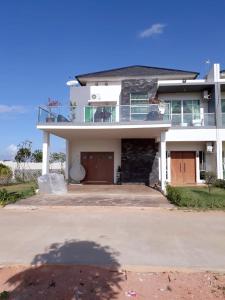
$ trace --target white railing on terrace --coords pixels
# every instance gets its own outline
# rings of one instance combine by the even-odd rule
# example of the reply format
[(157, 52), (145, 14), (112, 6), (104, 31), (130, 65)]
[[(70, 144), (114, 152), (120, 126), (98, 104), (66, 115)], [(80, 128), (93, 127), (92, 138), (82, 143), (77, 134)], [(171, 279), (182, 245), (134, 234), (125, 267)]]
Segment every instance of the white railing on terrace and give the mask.
[[(38, 123), (41, 124), (64, 123), (84, 124), (97, 123), (124, 123), (130, 122), (134, 123), (143, 122), (171, 123), (173, 127), (199, 127), (216, 126), (215, 113), (170, 113), (170, 107), (168, 103), (164, 104), (134, 105), (96, 106), (45, 106), (39, 107), (38, 118)], [(224, 115), (224, 126), (225, 124), (225, 113)]]

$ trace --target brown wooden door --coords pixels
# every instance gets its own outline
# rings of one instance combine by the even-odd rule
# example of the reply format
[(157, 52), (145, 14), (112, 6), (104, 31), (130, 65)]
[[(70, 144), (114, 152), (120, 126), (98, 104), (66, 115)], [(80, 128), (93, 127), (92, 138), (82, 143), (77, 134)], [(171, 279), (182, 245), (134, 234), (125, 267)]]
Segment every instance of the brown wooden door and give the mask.
[(183, 184), (183, 180), (182, 163), (182, 152), (171, 152), (171, 175), (172, 183), (175, 184)]
[(84, 180), (83, 181), (84, 183), (93, 184), (112, 184), (114, 180), (113, 181), (114, 175), (114, 153), (112, 152), (82, 152), (81, 155), (81, 163), (84, 167), (86, 171), (86, 175)]
[(192, 184), (196, 182), (196, 169), (195, 152), (183, 152), (183, 180), (184, 184)]
[(171, 180), (173, 184), (178, 184), (176, 185), (183, 184), (194, 184), (196, 181), (196, 169), (195, 156), (195, 152), (187, 151), (172, 151), (171, 154)]

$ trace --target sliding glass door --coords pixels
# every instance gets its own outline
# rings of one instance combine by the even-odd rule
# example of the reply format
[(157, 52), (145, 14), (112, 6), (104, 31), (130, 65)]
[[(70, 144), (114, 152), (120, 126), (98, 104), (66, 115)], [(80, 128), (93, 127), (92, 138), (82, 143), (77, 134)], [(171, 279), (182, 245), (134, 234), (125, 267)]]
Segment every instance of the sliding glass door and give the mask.
[(182, 126), (193, 126), (196, 121), (200, 120), (200, 101), (198, 100), (167, 100), (169, 101), (164, 101), (170, 104), (170, 110), (172, 123), (173, 125)]

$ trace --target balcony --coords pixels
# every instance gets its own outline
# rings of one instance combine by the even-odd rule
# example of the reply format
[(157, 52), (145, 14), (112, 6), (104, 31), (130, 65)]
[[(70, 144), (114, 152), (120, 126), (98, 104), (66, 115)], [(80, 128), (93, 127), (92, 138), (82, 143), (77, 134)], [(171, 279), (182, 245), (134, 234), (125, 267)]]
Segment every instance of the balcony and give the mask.
[(172, 127), (207, 127), (216, 126), (216, 124), (215, 113), (185, 113), (181, 114), (171, 114), (171, 121)]
[(225, 127), (225, 113), (222, 113), (222, 127)]
[(83, 124), (95, 124), (102, 125), (100, 124), (130, 123), (134, 124), (135, 123), (143, 124), (148, 123), (165, 123), (170, 124), (171, 122), (169, 111), (169, 104), (157, 105), (159, 104), (151, 104), (147, 105), (128, 105), (100, 106), (102, 105), (94, 106), (72, 106), (68, 107), (62, 106), (43, 106), (39, 107), (38, 118), (38, 124), (44, 124), (48, 125), (57, 123), (64, 124), (62, 123), (68, 124), (69, 123), (82, 125)]
[[(180, 113), (178, 114), (170, 113), (170, 105), (166, 103), (164, 104), (135, 105), (95, 106), (43, 106), (39, 107), (38, 120), (38, 124), (45, 125), (59, 124), (60, 125), (66, 124), (79, 125), (88, 125), (125, 124), (170, 124), (174, 127), (211, 127), (216, 125), (215, 113)], [(225, 126), (225, 113), (222, 118), (223, 122)]]

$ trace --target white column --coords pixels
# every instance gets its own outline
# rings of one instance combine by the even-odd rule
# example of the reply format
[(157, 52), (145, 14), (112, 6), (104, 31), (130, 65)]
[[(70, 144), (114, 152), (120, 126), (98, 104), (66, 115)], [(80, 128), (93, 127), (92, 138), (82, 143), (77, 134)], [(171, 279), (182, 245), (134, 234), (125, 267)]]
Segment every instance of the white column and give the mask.
[(42, 165), (42, 175), (48, 174), (49, 172), (49, 154), (50, 138), (50, 134), (48, 132), (44, 131), (43, 132), (43, 144), (42, 148), (43, 152)]
[(200, 164), (199, 151), (196, 151), (196, 183), (200, 183), (201, 182), (200, 177)]
[(162, 191), (165, 191), (166, 185), (166, 147), (165, 132), (161, 132), (160, 139), (160, 160), (161, 178), (161, 187)]
[(167, 163), (167, 174), (168, 174), (167, 176), (167, 180), (170, 184), (171, 180), (171, 162), (170, 151), (166, 151), (168, 152)]
[(223, 166), (222, 149), (222, 140), (218, 139), (216, 142), (216, 157), (217, 173), (217, 178), (219, 179), (223, 179)]
[(65, 179), (68, 180), (69, 178), (69, 140), (66, 140), (66, 155), (65, 170)]

